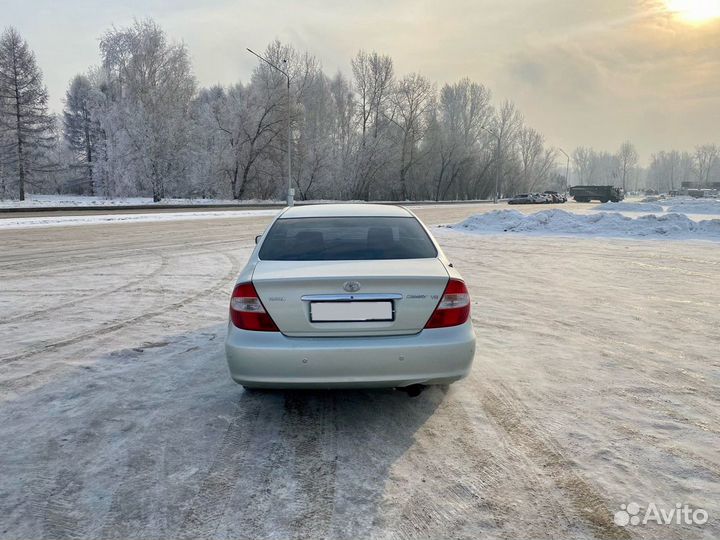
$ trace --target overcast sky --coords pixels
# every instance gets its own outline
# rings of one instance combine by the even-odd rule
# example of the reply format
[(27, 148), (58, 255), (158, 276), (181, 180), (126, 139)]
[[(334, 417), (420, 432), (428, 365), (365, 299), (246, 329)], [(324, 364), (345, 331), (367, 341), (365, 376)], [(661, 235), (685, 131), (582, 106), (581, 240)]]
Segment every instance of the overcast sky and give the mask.
[(361, 48), (391, 54), (398, 74), (417, 70), (441, 84), (468, 76), (490, 87), (496, 102), (506, 98), (515, 101), (530, 124), (544, 133), (550, 143), (569, 150), (581, 144), (614, 151), (625, 138), (634, 141), (646, 163), (650, 152), (665, 148), (691, 149), (695, 144), (720, 141), (720, 16), (720, 0), (449, 0), (433, 2), (418, 0), (306, 0), (299, 2), (272, 0), (229, 1), (147, 0), (102, 1), (92, 0), (50, 0), (16, 1), (0, 0), (0, 25), (13, 24), (29, 42), (44, 73), (54, 111), (60, 111), (68, 80), (98, 62), (98, 36), (111, 25), (124, 26), (136, 18), (152, 17), (159, 22), (173, 39), (185, 41), (192, 55), (195, 73), (201, 85), (247, 80), (255, 62), (244, 47), (262, 49), (275, 37), (316, 55), (329, 75), (339, 69), (349, 74), (349, 59)]

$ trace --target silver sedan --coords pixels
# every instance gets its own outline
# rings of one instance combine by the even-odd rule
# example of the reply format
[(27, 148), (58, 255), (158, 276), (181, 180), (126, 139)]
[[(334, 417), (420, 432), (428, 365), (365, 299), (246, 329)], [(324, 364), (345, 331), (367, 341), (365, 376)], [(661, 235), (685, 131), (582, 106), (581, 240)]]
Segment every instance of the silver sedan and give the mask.
[(399, 206), (364, 204), (329, 204), (288, 208), (280, 214), (260, 237), (247, 265), (241, 270), (231, 298), (226, 353), (231, 376), (238, 383), (249, 388), (411, 387), (418, 385), (451, 383), (468, 375), (474, 355), (475, 338), (470, 317), (470, 296), (458, 271), (450, 264), (429, 231), (410, 210)]

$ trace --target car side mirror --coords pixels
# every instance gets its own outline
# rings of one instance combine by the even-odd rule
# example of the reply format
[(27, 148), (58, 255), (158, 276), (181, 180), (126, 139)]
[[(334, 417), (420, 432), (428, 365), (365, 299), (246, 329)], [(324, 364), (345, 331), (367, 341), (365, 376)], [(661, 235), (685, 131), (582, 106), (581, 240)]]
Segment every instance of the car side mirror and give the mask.
[(258, 244), (259, 241), (262, 236), (263, 235), (257, 235), (255, 238), (255, 244)]

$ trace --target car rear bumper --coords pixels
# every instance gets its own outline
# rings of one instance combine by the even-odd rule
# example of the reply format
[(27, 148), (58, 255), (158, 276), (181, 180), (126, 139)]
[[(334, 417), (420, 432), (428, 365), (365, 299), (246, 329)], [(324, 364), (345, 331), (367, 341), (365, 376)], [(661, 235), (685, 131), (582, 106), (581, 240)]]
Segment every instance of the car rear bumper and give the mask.
[(309, 337), (305, 338), (289, 337), (277, 332), (256, 332), (241, 330), (230, 324), (226, 341), (226, 354), (231, 377), (238, 383), (250, 387), (285, 388), (380, 387), (400, 387), (415, 384), (445, 384), (464, 377), (469, 373), (475, 350), (475, 339), (472, 323), (469, 321), (462, 325), (448, 328), (426, 329), (415, 335), (401, 336), (326, 338)]

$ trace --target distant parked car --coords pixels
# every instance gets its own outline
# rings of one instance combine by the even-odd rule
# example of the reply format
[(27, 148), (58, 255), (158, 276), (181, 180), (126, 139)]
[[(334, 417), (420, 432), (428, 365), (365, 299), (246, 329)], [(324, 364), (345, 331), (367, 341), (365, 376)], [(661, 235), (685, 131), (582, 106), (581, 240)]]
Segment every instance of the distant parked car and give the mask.
[(530, 194), (520, 194), (513, 197), (508, 200), (508, 204), (512, 205), (521, 204), (532, 204), (536, 202), (534, 196)]
[(543, 195), (547, 195), (551, 197), (553, 203), (565, 203), (567, 200), (566, 196), (555, 191), (545, 191)]
[(534, 202), (537, 204), (549, 204), (552, 202), (552, 198), (550, 196), (543, 194), (539, 193), (535, 193), (531, 195), (534, 197)]

